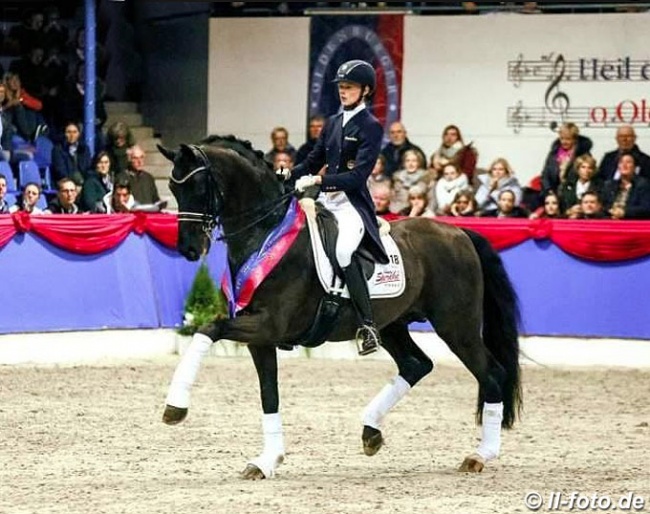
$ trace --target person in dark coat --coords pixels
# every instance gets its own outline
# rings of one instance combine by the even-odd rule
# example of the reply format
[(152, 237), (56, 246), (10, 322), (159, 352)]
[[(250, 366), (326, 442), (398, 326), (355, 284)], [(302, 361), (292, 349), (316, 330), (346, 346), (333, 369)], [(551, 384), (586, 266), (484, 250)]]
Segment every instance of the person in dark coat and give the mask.
[(81, 133), (80, 126), (75, 122), (68, 122), (65, 127), (65, 140), (61, 143), (55, 145), (52, 150), (52, 161), (51, 168), (53, 181), (57, 182), (63, 178), (71, 178), (77, 185), (81, 186), (92, 165), (92, 154), (89, 148), (81, 139)]
[(583, 155), (589, 154), (593, 145), (592, 140), (584, 136), (579, 135), (579, 128), (573, 123), (569, 122), (564, 124), (560, 127), (558, 137), (553, 143), (546, 159), (542, 173), (542, 185), (543, 187), (542, 194), (549, 190), (558, 191), (561, 185), (568, 181), (575, 181), (577, 177), (577, 172), (574, 168), (574, 163), (576, 158)]
[(385, 160), (385, 166), (384, 171), (388, 176), (392, 178), (393, 174), (403, 168), (403, 157), (406, 151), (411, 150), (416, 150), (421, 157), (423, 162), (426, 162), (426, 156), (420, 147), (412, 143), (408, 138), (405, 126), (400, 122), (393, 122), (389, 129), (389, 134), (390, 142), (382, 149), (381, 154)]
[(617, 149), (606, 153), (602, 159), (598, 171), (598, 177), (603, 181), (614, 179), (618, 168), (619, 159), (622, 154), (629, 151), (634, 157), (637, 164), (637, 173), (647, 179), (650, 179), (650, 156), (641, 151), (636, 143), (637, 136), (633, 127), (629, 125), (623, 125), (617, 129), (616, 135)]
[(107, 151), (101, 151), (96, 155), (93, 169), (89, 173), (84, 183), (82, 192), (81, 205), (84, 211), (95, 213), (106, 213), (106, 207), (104, 203), (104, 199), (106, 195), (112, 192), (116, 174), (114, 173), (110, 156)]
[[(317, 184), (321, 189), (319, 200), (339, 219), (339, 233), (336, 246), (337, 260), (342, 269), (352, 302), (358, 314), (360, 329), (356, 332), (360, 355), (365, 355), (376, 351), (380, 342), (379, 332), (375, 325), (367, 285), (356, 252), (361, 243), (370, 251), (377, 262), (388, 263), (388, 258), (380, 238), (374, 204), (367, 186), (367, 181), (379, 155), (383, 136), (383, 128), (376, 118), (366, 108), (366, 99), (373, 93), (376, 83), (375, 71), (371, 65), (361, 59), (344, 62), (338, 69), (335, 78), (343, 111), (329, 118), (314, 148), (304, 162), (294, 168), (292, 180), (296, 180), (295, 187), (299, 192)], [(317, 174), (326, 163), (327, 167), (323, 175)]]
[(298, 150), (295, 157), (295, 165), (299, 164), (304, 161), (309, 154), (314, 148), (326, 121), (326, 117), (319, 115), (310, 117), (308, 131), (308, 139)]
[(606, 181), (602, 195), (604, 211), (610, 214), (613, 219), (650, 219), (650, 180), (636, 174), (637, 164), (632, 153), (628, 152), (622, 154), (619, 160), (618, 169), (619, 178)]

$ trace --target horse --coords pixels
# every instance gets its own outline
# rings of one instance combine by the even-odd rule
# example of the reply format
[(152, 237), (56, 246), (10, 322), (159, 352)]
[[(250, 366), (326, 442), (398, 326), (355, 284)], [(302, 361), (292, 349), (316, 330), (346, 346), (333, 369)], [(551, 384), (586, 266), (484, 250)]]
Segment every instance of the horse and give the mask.
[[(401, 252), (406, 278), (405, 290), (396, 298), (373, 299), (372, 306), (384, 350), (394, 359), (398, 373), (367, 406), (363, 415), (362, 442), (364, 454), (374, 456), (385, 443), (381, 427), (387, 413), (434, 367), (432, 360), (420, 349), (409, 334), (409, 322), (427, 320), (478, 382), (476, 420), (481, 426), (481, 440), (475, 451), (465, 457), (458, 469), (464, 472), (479, 472), (500, 453), (501, 429), (510, 429), (521, 414), (523, 402), (520, 377), (518, 331), (519, 307), (517, 295), (499, 256), (483, 236), (429, 218), (408, 218), (390, 223), (391, 234)], [(177, 365), (167, 395), (162, 421), (173, 426), (187, 417), (191, 391), (203, 357), (213, 342), (224, 339), (246, 342), (259, 378), (264, 444), (262, 452), (247, 463), (241, 475), (247, 479), (272, 478), (284, 458), (284, 444), (279, 406), (277, 350), (298, 342), (309, 329), (325, 292), (317, 277), (307, 228), (303, 226), (281, 259), (259, 285), (246, 307), (228, 318), (216, 320), (200, 327)], [(178, 203), (178, 252), (193, 262), (208, 251), (217, 225), (226, 244), (229, 269), (233, 277), (266, 240), (287, 213), (294, 193), (281, 181), (261, 153), (248, 142), (232, 136), (210, 136), (195, 144), (180, 144), (177, 149), (157, 148), (173, 164), (169, 186)], [(336, 324), (327, 338), (328, 343), (353, 340), (358, 323), (351, 302), (344, 301)]]

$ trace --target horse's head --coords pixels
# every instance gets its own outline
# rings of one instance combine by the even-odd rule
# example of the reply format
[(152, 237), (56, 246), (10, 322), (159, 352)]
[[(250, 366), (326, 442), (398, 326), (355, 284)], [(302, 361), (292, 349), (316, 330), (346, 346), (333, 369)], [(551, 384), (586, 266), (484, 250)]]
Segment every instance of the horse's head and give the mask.
[(190, 261), (198, 260), (200, 256), (209, 251), (211, 240), (211, 234), (216, 225), (216, 219), (221, 213), (223, 206), (223, 197), (213, 172), (213, 165), (203, 148), (193, 145), (182, 144), (179, 151), (173, 151), (158, 145), (159, 151), (174, 164), (170, 176), (170, 189), (176, 199), (179, 210), (178, 218), (179, 222), (178, 249), (181, 254)]

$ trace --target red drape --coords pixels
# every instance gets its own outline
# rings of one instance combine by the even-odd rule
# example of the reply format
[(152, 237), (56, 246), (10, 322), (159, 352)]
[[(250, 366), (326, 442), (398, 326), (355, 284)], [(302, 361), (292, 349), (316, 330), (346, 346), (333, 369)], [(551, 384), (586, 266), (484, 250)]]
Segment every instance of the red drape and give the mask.
[[(436, 221), (469, 228), (485, 236), (497, 250), (509, 248), (530, 239), (539, 240), (549, 240), (571, 256), (594, 261), (620, 261), (650, 256), (650, 221), (574, 220), (467, 218), (439, 217)], [(147, 234), (168, 248), (175, 248), (177, 241), (177, 219), (175, 215), (138, 213), (118, 215), (45, 215), (31, 216), (23, 212), (18, 212), (11, 215), (0, 215), (0, 249), (18, 233), (30, 232), (67, 251), (80, 254), (94, 254), (104, 252), (118, 245), (132, 232), (138, 235)]]

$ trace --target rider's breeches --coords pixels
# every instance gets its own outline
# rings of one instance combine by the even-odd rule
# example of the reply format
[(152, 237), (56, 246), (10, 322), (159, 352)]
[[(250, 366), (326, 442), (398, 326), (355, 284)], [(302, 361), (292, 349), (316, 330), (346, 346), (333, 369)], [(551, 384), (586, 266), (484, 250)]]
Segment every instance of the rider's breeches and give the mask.
[(339, 199), (335, 202), (323, 202), (328, 209), (333, 213), (337, 220), (339, 233), (336, 245), (336, 256), (339, 264), (343, 269), (350, 265), (353, 253), (357, 250), (364, 235), (365, 230), (362, 218), (352, 204), (345, 198), (344, 202)]

